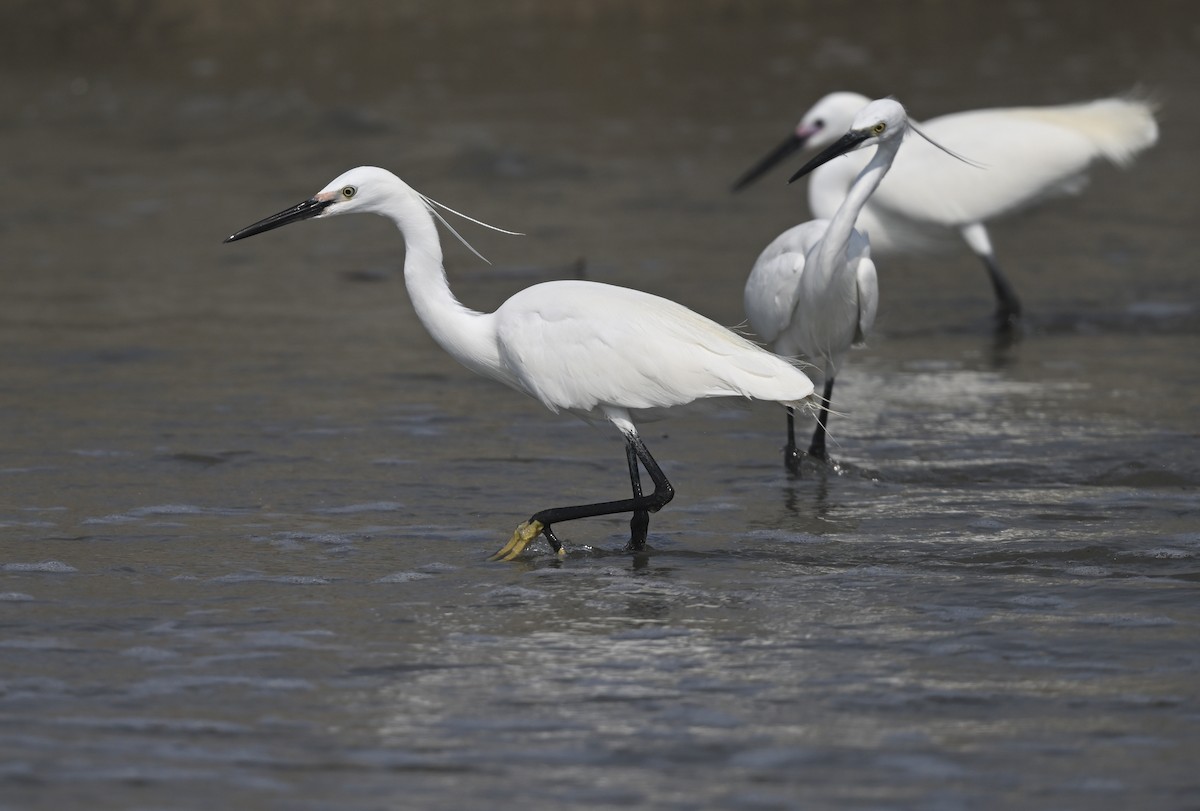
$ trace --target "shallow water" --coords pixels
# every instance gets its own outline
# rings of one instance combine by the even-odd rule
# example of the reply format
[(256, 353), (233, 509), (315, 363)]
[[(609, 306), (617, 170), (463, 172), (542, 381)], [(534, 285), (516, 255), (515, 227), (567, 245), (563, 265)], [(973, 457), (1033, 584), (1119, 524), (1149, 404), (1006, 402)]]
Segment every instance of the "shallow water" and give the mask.
[[(1193, 808), (1200, 802), (1200, 563), (1195, 164), (1197, 34), (1190, 4), (994, 4), (985, 10), (869, 3), (853, 22), (839, 5), (521, 5), (508, 14), (362, 3), (333, 25), (319, 7), (280, 30), (273, 5), (191, 4), (57, 16), (17, 3), (5, 11), (3, 173), (0, 421), (0, 808), (871, 808)], [(760, 247), (803, 215), (803, 192), (781, 180), (732, 197), (727, 185), (825, 91), (844, 87), (898, 95), (918, 117), (974, 106), (1065, 101), (1120, 92), (1140, 82), (1163, 101), (1163, 141), (1126, 173), (1102, 167), (1086, 194), (997, 225), (992, 238), (1029, 312), (1015, 343), (997, 343), (987, 330), (990, 290), (970, 256), (882, 259), (879, 331), (839, 380), (831, 447), (838, 464), (789, 479), (780, 461), (784, 415), (773, 408), (704, 406), (643, 428), (679, 496), (651, 521), (650, 554), (625, 555), (624, 517), (562, 525), (570, 554), (558, 560), (541, 544), (512, 566), (484, 560), (536, 508), (623, 495), (627, 485), (617, 432), (557, 415), (454, 366), (416, 324), (397, 272), (401, 246), (390, 225), (364, 217), (304, 225), (226, 247), (221, 237), (303, 198), (355, 163), (384, 164), (436, 199), (529, 236), (517, 239), (466, 229), (494, 267), (447, 247), (459, 297), (482, 310), (532, 282), (581, 275), (670, 295), (730, 325), (741, 321), (740, 285)]]

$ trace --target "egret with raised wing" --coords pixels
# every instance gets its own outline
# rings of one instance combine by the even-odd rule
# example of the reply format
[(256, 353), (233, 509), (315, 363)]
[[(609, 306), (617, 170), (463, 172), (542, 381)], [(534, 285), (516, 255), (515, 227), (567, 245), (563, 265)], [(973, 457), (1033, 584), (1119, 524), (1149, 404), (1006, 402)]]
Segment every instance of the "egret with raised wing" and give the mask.
[[(998, 264), (985, 223), (1053, 196), (1078, 192), (1086, 183), (1086, 170), (1101, 158), (1123, 167), (1158, 140), (1153, 104), (1141, 99), (1114, 97), (1076, 104), (974, 110), (941, 116), (918, 124), (922, 132), (941, 145), (964, 154), (989, 171), (981, 172), (961, 163), (947, 162), (928, 144), (915, 140), (898, 156), (890, 173), (858, 216), (858, 228), (869, 235), (875, 252), (927, 252), (944, 243), (955, 231), (984, 264), (996, 299), (996, 325), (1008, 329), (1021, 313), (1020, 299)], [(789, 155), (807, 145), (819, 148), (837, 139), (869, 99), (851, 92), (834, 92), (820, 99), (804, 116), (787, 139), (735, 182), (734, 191), (745, 187)], [(827, 164), (811, 174), (808, 196), (811, 213), (818, 218), (831, 218), (871, 155), (863, 154)]]
[[(492, 559), (512, 560), (541, 534), (559, 554), (564, 549), (553, 528), (556, 523), (594, 516), (631, 512), (629, 550), (645, 547), (650, 515), (672, 500), (674, 489), (640, 437), (633, 421), (640, 410), (679, 406), (701, 398), (734, 397), (774, 401), (792, 408), (810, 405), (814, 385), (797, 366), (679, 304), (644, 292), (595, 282), (569, 280), (545, 282), (517, 292), (492, 313), (477, 312), (460, 303), (449, 288), (434, 216), (449, 228), (432, 201), (383, 168), (359, 167), (339, 176), (311, 198), (233, 234), (224, 241), (231, 242), (299, 221), (353, 213), (374, 213), (393, 220), (405, 241), (404, 280), (417, 316), (436, 342), (466, 368), (534, 397), (553, 412), (568, 411), (587, 419), (607, 419), (624, 435), (632, 498), (540, 510), (524, 521)], [(643, 494), (639, 463), (653, 480), (654, 492)]]

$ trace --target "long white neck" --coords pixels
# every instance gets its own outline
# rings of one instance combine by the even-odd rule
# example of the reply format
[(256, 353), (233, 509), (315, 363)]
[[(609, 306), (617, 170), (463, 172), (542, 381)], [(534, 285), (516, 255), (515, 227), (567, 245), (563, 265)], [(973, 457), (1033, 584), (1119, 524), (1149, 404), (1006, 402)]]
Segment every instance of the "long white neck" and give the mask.
[(507, 380), (500, 367), (492, 314), (477, 312), (459, 302), (450, 289), (443, 265), (443, 256), (435, 221), (418, 194), (397, 178), (396, 191), (374, 210), (392, 219), (399, 229), (406, 243), (404, 274), (406, 287), (418, 318), (437, 344), (467, 368), (485, 376)]
[(902, 138), (892, 138), (879, 144), (870, 160), (854, 180), (841, 204), (831, 218), (821, 242), (819, 252), (824, 260), (821, 264), (826, 267), (834, 267), (836, 258), (843, 257), (858, 216), (888, 171), (899, 148)]

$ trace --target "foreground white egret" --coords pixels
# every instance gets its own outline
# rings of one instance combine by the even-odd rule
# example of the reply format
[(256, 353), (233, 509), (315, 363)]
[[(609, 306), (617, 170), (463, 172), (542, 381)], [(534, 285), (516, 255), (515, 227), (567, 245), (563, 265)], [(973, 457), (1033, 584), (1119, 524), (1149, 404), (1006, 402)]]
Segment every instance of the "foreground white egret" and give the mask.
[[(814, 385), (796, 366), (678, 303), (635, 290), (587, 281), (553, 281), (534, 285), (513, 295), (493, 313), (475, 312), (459, 302), (448, 287), (435, 220), (435, 203), (386, 170), (360, 166), (341, 175), (308, 200), (236, 232), (224, 241), (232, 242), (301, 220), (353, 213), (375, 213), (393, 220), (405, 240), (404, 280), (418, 318), (439, 345), (467, 368), (535, 398), (552, 411), (566, 410), (587, 419), (607, 418), (624, 434), (633, 498), (540, 510), (523, 523), (492, 559), (512, 560), (541, 533), (558, 553), (563, 547), (551, 528), (557, 523), (586, 517), (631, 512), (629, 549), (638, 550), (645, 546), (649, 517), (672, 499), (675, 491), (639, 436), (632, 417), (638, 410), (682, 405), (701, 398), (738, 397), (775, 401), (792, 408), (809, 404)], [(640, 482), (639, 461), (654, 482), (654, 492), (644, 496)]]
[[(846, 133), (797, 172), (793, 180), (848, 152), (879, 145), (865, 167), (858, 174), (831, 218), (808, 221), (783, 232), (758, 256), (744, 288), (744, 305), (751, 327), (781, 355), (802, 354), (821, 370), (824, 378), (823, 399), (808, 454), (824, 461), (827, 457), (826, 437), (834, 380), (851, 345), (863, 342), (874, 323), (878, 301), (877, 277), (867, 237), (854, 226), (857, 217), (890, 169), (909, 127), (903, 106), (891, 98), (870, 102), (854, 117)], [(790, 471), (798, 473), (802, 457), (795, 444), (794, 412), (788, 411), (785, 463)]]
[[(1018, 297), (998, 265), (985, 224), (995, 218), (1055, 195), (1078, 192), (1086, 183), (1086, 170), (1101, 157), (1123, 167), (1158, 140), (1153, 104), (1133, 98), (1108, 98), (1069, 105), (987, 109), (955, 113), (917, 123), (923, 132), (939, 144), (965, 155), (989, 171), (946, 160), (929, 144), (913, 138), (858, 218), (858, 228), (869, 235), (875, 252), (935, 250), (955, 230), (985, 265), (995, 293), (997, 326), (1008, 327), (1022, 312)], [(835, 140), (870, 100), (858, 93), (836, 92), (823, 97), (804, 116), (785, 141), (735, 182), (735, 191), (744, 187), (804, 145), (821, 147)], [(865, 154), (827, 164), (810, 177), (809, 204), (814, 217), (830, 218), (870, 156)]]

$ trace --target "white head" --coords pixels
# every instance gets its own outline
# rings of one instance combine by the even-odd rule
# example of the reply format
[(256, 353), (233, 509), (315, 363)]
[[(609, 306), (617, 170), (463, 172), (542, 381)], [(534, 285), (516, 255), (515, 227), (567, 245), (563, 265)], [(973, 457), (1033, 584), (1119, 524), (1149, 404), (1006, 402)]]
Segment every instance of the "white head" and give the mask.
[(860, 145), (858, 149), (896, 138), (902, 138), (909, 125), (907, 114), (901, 103), (892, 98), (884, 98), (869, 102), (856, 113), (846, 133), (861, 133), (868, 136)]
[(834, 92), (825, 96), (809, 109), (785, 140), (750, 169), (734, 184), (733, 190), (738, 191), (751, 183), (789, 156), (807, 146), (823, 147), (837, 140), (852, 125), (855, 115), (871, 102), (868, 97), (852, 92)]
[(815, 156), (791, 177), (789, 182), (793, 181), (834, 158), (866, 147), (891, 144), (893, 150), (898, 147), (908, 129), (908, 118), (903, 106), (895, 99), (880, 99), (870, 102), (856, 113), (848, 129), (835, 141)]
[(266, 218), (231, 235), (224, 242), (232, 242), (299, 221), (351, 213), (378, 212), (391, 201), (394, 205), (398, 192), (408, 191), (414, 198), (420, 197), (391, 172), (377, 167), (363, 166), (345, 172), (312, 197), (288, 209)]
[(850, 128), (857, 113), (872, 101), (866, 96), (853, 92), (839, 91), (824, 96), (805, 113), (795, 128), (795, 136), (808, 146), (819, 148), (835, 141)]
[(461, 242), (475, 254), (486, 261), (445, 219), (436, 209), (442, 209), (486, 228), (508, 234), (520, 235), (482, 222), (442, 204), (414, 190), (394, 174), (384, 169), (371, 166), (360, 166), (344, 173), (332, 181), (312, 197), (292, 207), (244, 228), (225, 239), (226, 243), (252, 236), (299, 221), (353, 213), (374, 213), (388, 216), (397, 222), (404, 232), (404, 222), (413, 222), (415, 217), (436, 218)]
[(320, 216), (324, 217), (350, 213), (376, 212), (387, 203), (395, 198), (398, 192), (403, 191), (416, 194), (410, 187), (390, 171), (375, 166), (360, 166), (346, 172), (333, 180), (315, 195), (313, 199), (327, 204)]

